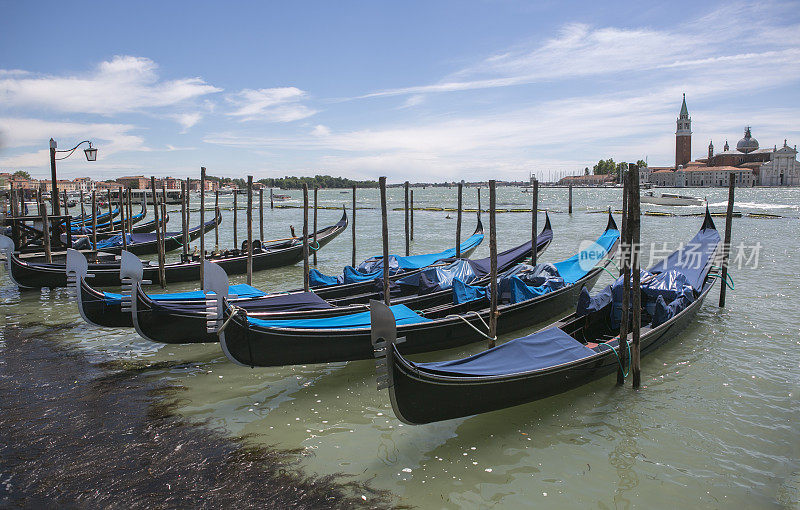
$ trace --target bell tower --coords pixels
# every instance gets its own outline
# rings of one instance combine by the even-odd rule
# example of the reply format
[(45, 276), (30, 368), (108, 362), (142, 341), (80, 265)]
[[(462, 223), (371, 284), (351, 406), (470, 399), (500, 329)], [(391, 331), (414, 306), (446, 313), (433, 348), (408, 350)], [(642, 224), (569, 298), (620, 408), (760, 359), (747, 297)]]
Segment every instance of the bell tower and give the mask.
[(684, 92), (682, 105), (679, 116), (676, 122), (677, 126), (676, 133), (676, 156), (675, 167), (684, 166), (691, 160), (691, 119), (689, 116)]

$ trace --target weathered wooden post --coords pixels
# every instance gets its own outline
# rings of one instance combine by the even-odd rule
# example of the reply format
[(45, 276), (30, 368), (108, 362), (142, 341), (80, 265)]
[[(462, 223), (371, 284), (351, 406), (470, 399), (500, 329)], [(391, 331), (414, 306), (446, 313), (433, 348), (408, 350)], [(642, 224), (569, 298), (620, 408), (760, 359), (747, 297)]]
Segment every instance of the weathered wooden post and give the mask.
[(247, 284), (252, 286), (253, 258), (253, 240), (252, 225), (253, 195), (252, 190), (253, 180), (253, 176), (249, 174), (247, 182), (247, 261)]
[(126, 191), (128, 213), (127, 217), (128, 221), (128, 232), (131, 233), (133, 232), (133, 222), (132, 217), (133, 217), (132, 194), (132, 189), (129, 187)]
[(413, 241), (414, 237), (414, 192), (413, 188), (410, 192), (410, 240)]
[(381, 176), (379, 180), (381, 207), (382, 228), (383, 278), (383, 287), (384, 301), (387, 306), (391, 306), (390, 293), (390, 282), (389, 244), (388, 221), (387, 210), (386, 187), (386, 176)]
[(158, 273), (159, 277), (159, 284), (163, 289), (165, 286), (165, 282), (162, 278), (162, 273), (161, 269), (163, 262), (162, 253), (162, 236), (163, 230), (159, 218), (164, 221), (159, 209), (159, 204), (157, 196), (157, 190), (155, 184), (155, 180), (154, 176), (151, 176), (151, 188), (153, 195), (153, 202), (154, 218), (156, 229), (155, 228), (158, 256), (157, 254), (159, 269)]
[(63, 194), (64, 212), (65, 215), (69, 215), (68, 195), (66, 190), (63, 190)]
[(107, 190), (107, 199), (110, 216), (110, 220), (113, 225), (113, 211), (112, 196), (112, 192), (110, 186)]
[(274, 202), (273, 193), (273, 189), (271, 186), (270, 191), (270, 209), (274, 209)]
[(45, 259), (47, 263), (52, 263), (52, 256), (50, 238), (50, 227), (48, 219), (47, 208), (42, 199), (41, 190), (38, 190), (37, 205), (40, 212), (42, 224), (43, 242), (45, 254)]
[(259, 190), (259, 205), (260, 209), (259, 214), (260, 239), (263, 242), (265, 238), (264, 229), (264, 192), (263, 185)]
[(405, 227), (405, 255), (408, 256), (410, 255), (410, 229), (409, 206), (409, 181), (405, 181), (404, 186), (404, 205)]
[(303, 185), (303, 248), (304, 276), (304, 289), (307, 293), (310, 289), (310, 280), (309, 275), (310, 271), (309, 260), (309, 246), (308, 229), (309, 225), (308, 211), (309, 207), (308, 184), (304, 182)]
[(479, 186), (477, 189), (477, 216), (479, 220), (481, 216), (481, 189)]
[(237, 211), (238, 207), (238, 189), (234, 189), (233, 217), (233, 241), (234, 249), (239, 250), (238, 239), (238, 215)]
[[(214, 228), (215, 236), (215, 245), (214, 252), (217, 252), (219, 249), (219, 223), (215, 223), (215, 230)], [(214, 205), (215, 219), (217, 213), (219, 210), (219, 191), (215, 189), (215, 207)], [(187, 222), (188, 224), (188, 219)]]
[(457, 211), (456, 234), (456, 258), (461, 258), (461, 235), (462, 219), (463, 197), (463, 180), (458, 183), (457, 190)]
[(722, 268), (722, 279), (719, 297), (719, 306), (724, 308), (726, 299), (726, 291), (731, 238), (732, 236), (732, 223), (734, 204), (735, 174), (732, 171), (729, 175), (729, 184), (728, 203), (726, 213), (726, 221), (724, 243), (723, 247)]
[(623, 194), (622, 227), (620, 243), (620, 274), (623, 279), (622, 318), (620, 325), (619, 342), (619, 354), (620, 361), (617, 373), (617, 384), (623, 385), (625, 380), (625, 375), (624, 368), (628, 362), (627, 358), (628, 352), (628, 320), (630, 308), (630, 279), (631, 275), (630, 266), (631, 243), (630, 230), (628, 219), (630, 217), (629, 204), (630, 182), (628, 173), (623, 175)]
[(167, 198), (166, 187), (162, 184), (161, 216), (164, 220), (161, 225), (161, 241), (160, 245), (161, 257), (162, 262), (159, 267), (159, 279), (166, 284), (165, 270), (166, 256), (166, 238), (167, 232), (166, 228), (168, 215), (166, 206)]
[[(124, 205), (124, 199), (123, 188), (119, 186), (118, 192), (120, 207), (120, 224), (122, 239), (123, 250), (127, 250), (127, 237), (125, 221), (126, 213)], [(111, 223), (113, 227), (113, 217)], [(71, 231), (71, 227), (69, 230)]]
[(181, 181), (182, 200), (181, 201), (181, 215), (182, 237), (182, 253), (184, 262), (188, 262), (189, 235), (186, 214), (188, 207), (188, 191), (184, 182)]
[(538, 255), (537, 251), (538, 245), (538, 180), (534, 179), (532, 193), (532, 224), (531, 239), (532, 243), (531, 260), (531, 265), (533, 266), (537, 265)]
[(572, 215), (573, 209), (573, 185), (570, 181), (569, 185), (568, 198), (568, 214)]
[(94, 250), (97, 250), (97, 211), (96, 190), (92, 189), (92, 193), (92, 245)]
[[(190, 195), (191, 189), (190, 178), (187, 177), (186, 182), (186, 189), (187, 193), (186, 198), (186, 211), (185, 215), (186, 219), (186, 224), (189, 229), (191, 224), (190, 219)], [(187, 243), (187, 250), (189, 247)]]
[[(80, 190), (80, 203), (81, 221), (82, 231), (85, 232), (87, 220), (85, 211), (84, 202), (84, 192), (82, 187)], [(37, 206), (41, 203), (39, 202)]]
[(630, 165), (628, 170), (632, 175), (630, 179), (631, 194), (629, 199), (631, 203), (629, 225), (631, 232), (631, 257), (632, 265), (631, 269), (632, 305), (633, 320), (632, 329), (632, 351), (631, 356), (632, 368), (632, 386), (637, 389), (641, 383), (640, 348), (641, 313), (641, 284), (640, 261), (640, 199), (638, 169), (635, 165)]
[(489, 348), (495, 347), (497, 334), (497, 324), (498, 314), (497, 310), (498, 304), (498, 294), (497, 273), (498, 269), (497, 254), (496, 225), (496, 184), (495, 180), (489, 180), (489, 197), (490, 203), (489, 207), (490, 221), (490, 237), (489, 241), (490, 253), (490, 299)]
[[(200, 192), (200, 224), (204, 226), (205, 208), (205, 191), (206, 169), (205, 167), (201, 167)], [(200, 280), (201, 290), (204, 290), (204, 269), (203, 267), (205, 259), (205, 251), (204, 232), (201, 226), (200, 243)], [(215, 214), (216, 216), (216, 209)]]
[(315, 267), (317, 264), (317, 254), (318, 244), (317, 239), (318, 217), (318, 186), (315, 186), (314, 189), (313, 200), (314, 200), (313, 223), (313, 241), (315, 246), (313, 252), (313, 263)]
[(356, 266), (356, 187), (354, 184), (352, 187), (352, 221), (351, 225), (352, 235), (352, 249), (351, 266), (354, 267)]

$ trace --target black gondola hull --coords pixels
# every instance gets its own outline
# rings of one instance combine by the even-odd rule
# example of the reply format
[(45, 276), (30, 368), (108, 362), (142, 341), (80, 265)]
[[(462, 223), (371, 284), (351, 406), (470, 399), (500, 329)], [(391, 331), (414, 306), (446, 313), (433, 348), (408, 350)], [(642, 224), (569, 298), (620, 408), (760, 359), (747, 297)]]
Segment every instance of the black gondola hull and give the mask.
[[(347, 330), (320, 330), (265, 328), (248, 326), (245, 318), (238, 314), (229, 323), (224, 332), (224, 348), (231, 359), (245, 366), (276, 366), (347, 361), (369, 359), (373, 357), (370, 328)], [(466, 315), (462, 313), (463, 318), (453, 317), (415, 324), (398, 326), (398, 335), (407, 339), (399, 348), (405, 354), (427, 352), (457, 347), (486, 338), (472, 327), (482, 328), (482, 321), (474, 314)], [(510, 332), (537, 324), (561, 313), (575, 305), (582, 288), (591, 289), (601, 274), (601, 268), (596, 268), (575, 284), (521, 303), (499, 307), (498, 333)], [(484, 307), (480, 312), (481, 319), (488, 322), (489, 310)], [(230, 316), (230, 309), (226, 309), (225, 320)]]
[[(423, 424), (478, 414), (521, 405), (565, 392), (616, 372), (618, 368), (617, 357), (609, 350), (583, 361), (530, 374), (491, 378), (453, 378), (439, 377), (417, 370), (398, 355), (395, 349), (388, 349), (387, 361), (391, 371), (390, 396), (396, 414), (401, 421), (411, 424)], [(640, 341), (641, 355), (645, 356), (674, 337), (692, 321), (714, 283), (712, 279), (700, 297), (674, 318), (658, 327), (643, 333)], [(555, 326), (567, 326), (569, 322), (583, 320), (570, 316)]]

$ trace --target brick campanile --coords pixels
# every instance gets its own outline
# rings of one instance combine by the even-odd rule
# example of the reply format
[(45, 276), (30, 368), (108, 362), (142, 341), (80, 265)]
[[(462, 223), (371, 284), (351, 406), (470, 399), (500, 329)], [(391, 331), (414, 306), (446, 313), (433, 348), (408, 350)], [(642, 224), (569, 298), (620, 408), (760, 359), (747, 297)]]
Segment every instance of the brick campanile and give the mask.
[(677, 120), (676, 139), (676, 154), (675, 167), (684, 166), (691, 160), (691, 118), (689, 117), (684, 94), (683, 101), (679, 116)]

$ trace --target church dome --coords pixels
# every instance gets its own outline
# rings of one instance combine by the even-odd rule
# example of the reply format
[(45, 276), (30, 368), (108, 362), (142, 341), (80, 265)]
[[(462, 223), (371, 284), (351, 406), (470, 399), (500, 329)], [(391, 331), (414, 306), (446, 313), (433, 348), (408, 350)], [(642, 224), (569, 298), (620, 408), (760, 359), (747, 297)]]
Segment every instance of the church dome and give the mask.
[(759, 148), (758, 141), (752, 137), (749, 125), (745, 130), (745, 134), (743, 138), (737, 143), (737, 151), (745, 153), (753, 152)]

